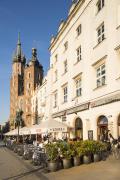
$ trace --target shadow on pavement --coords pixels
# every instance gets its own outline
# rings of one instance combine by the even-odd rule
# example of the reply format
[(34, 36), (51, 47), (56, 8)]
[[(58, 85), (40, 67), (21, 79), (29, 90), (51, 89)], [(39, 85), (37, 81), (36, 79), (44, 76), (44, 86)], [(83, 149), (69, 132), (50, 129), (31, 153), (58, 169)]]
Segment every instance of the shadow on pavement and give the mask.
[[(17, 180), (24, 177), (34, 173), (36, 173), (43, 168), (41, 167), (37, 169), (36, 169), (23, 173), (13, 176), (6, 178), (2, 179), (5, 180)], [(48, 178), (43, 175), (43, 174), (39, 172), (39, 178), (42, 180), (48, 180)], [(34, 174), (37, 175), (38, 177), (38, 174)]]

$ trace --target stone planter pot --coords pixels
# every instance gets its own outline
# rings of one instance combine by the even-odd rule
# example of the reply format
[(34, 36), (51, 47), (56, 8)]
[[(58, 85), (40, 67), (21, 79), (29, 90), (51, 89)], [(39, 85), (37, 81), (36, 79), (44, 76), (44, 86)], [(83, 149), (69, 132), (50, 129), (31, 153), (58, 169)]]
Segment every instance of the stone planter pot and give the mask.
[(93, 154), (94, 162), (96, 162), (100, 161), (100, 154)]
[(100, 159), (104, 161), (104, 159), (105, 161), (108, 155), (107, 151), (101, 151), (100, 155)]
[(48, 161), (50, 162), (48, 162), (48, 167), (49, 171), (53, 172), (57, 171), (58, 167), (58, 162), (57, 161), (53, 162)]
[(18, 147), (14, 147), (14, 151), (13, 149), (14, 153), (17, 153)]
[(59, 159), (58, 162), (58, 170), (63, 169), (63, 163), (62, 159)]
[(75, 157), (73, 158), (74, 160), (74, 166), (79, 166), (81, 164), (81, 160), (80, 157)]
[(71, 159), (63, 159), (63, 168), (66, 169), (70, 168), (72, 166)]
[(22, 156), (24, 152), (24, 151), (21, 147), (20, 150), (19, 148), (17, 152), (19, 156)]
[(88, 164), (91, 163), (91, 155), (84, 155), (83, 158), (83, 162), (84, 164)]

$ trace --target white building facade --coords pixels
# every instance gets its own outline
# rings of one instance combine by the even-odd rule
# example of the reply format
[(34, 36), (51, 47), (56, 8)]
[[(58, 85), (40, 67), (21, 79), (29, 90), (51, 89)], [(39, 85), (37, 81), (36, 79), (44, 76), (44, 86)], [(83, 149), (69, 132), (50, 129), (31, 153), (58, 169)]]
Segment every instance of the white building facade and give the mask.
[(46, 112), (46, 105), (47, 89), (47, 81), (46, 76), (43, 80), (43, 81), (42, 85), (37, 87), (35, 91), (33, 91), (33, 95), (31, 100), (32, 108), (33, 120), (32, 124), (40, 124), (40, 122), (46, 120), (47, 117)]
[(78, 137), (81, 139), (100, 139), (103, 134), (106, 139), (108, 129), (116, 139), (120, 134), (120, 0), (78, 0), (73, 2), (66, 21), (62, 21), (59, 27), (57, 35), (51, 39), (51, 43), (49, 49), (51, 54), (50, 61), (50, 68), (48, 76), (49, 80), (48, 86), (49, 96), (49, 103), (46, 104), (46, 109), (49, 109), (48, 115), (54, 119), (65, 123), (71, 127), (69, 135), (70, 138)]

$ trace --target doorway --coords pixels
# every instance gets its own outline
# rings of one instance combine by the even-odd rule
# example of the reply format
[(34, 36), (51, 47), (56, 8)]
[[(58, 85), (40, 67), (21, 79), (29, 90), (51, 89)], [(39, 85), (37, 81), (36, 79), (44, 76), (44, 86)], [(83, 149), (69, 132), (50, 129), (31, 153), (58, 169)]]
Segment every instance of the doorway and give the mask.
[(120, 135), (120, 116), (119, 114), (118, 121), (118, 138)]
[(79, 118), (78, 117), (75, 121), (75, 137), (78, 139), (82, 140), (83, 138), (83, 124), (81, 119)]
[(107, 120), (106, 116), (102, 115), (98, 118), (97, 124), (98, 134), (97, 132), (98, 138), (98, 140), (104, 141), (102, 140), (108, 140), (108, 118)]

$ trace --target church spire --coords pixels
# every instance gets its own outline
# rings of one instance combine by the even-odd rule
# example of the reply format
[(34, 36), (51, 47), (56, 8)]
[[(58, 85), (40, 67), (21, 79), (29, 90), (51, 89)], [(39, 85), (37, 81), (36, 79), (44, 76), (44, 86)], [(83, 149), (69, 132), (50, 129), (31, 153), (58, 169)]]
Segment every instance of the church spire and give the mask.
[(21, 48), (20, 35), (20, 31), (18, 34), (18, 40), (17, 45), (16, 56), (19, 58), (21, 58), (22, 53)]
[(26, 62), (25, 56), (22, 54), (21, 44), (20, 37), (20, 31), (18, 34), (18, 38), (16, 50), (13, 57), (13, 63), (16, 62), (21, 62), (25, 64)]

